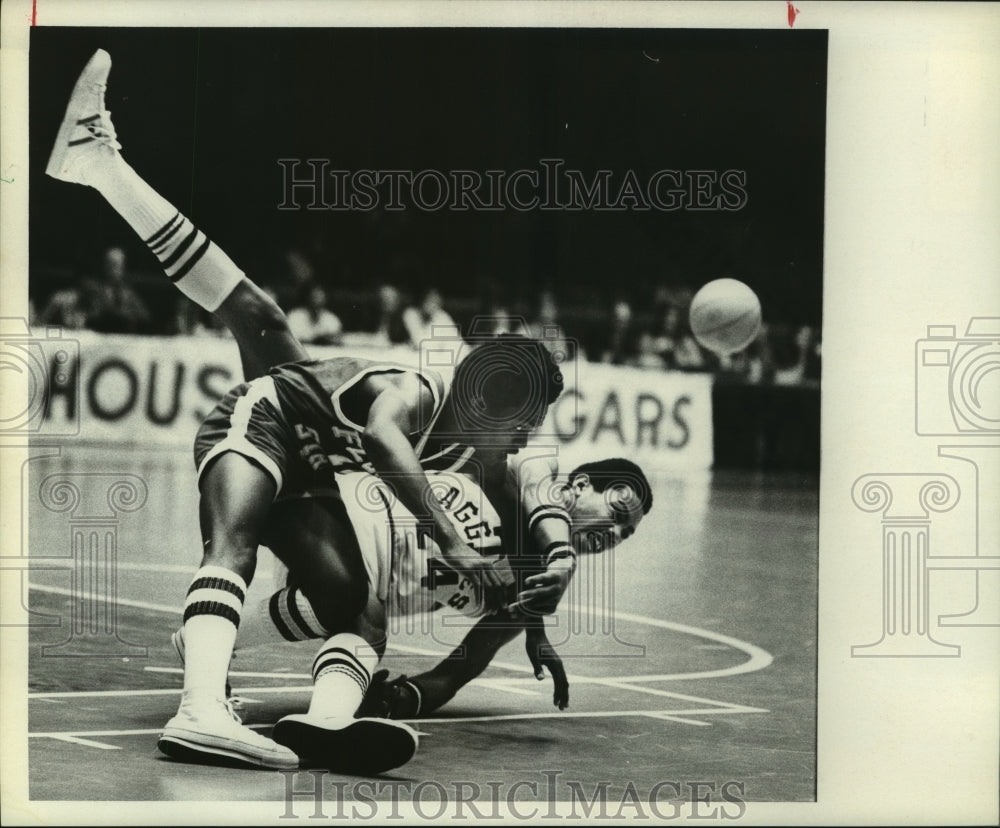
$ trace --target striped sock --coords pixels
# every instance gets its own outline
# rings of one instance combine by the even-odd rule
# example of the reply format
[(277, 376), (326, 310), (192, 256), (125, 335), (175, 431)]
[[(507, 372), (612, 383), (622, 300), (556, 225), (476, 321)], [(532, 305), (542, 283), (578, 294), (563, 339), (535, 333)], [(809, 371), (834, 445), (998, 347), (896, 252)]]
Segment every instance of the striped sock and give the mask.
[(185, 697), (193, 694), (225, 699), (226, 680), (247, 587), (240, 575), (223, 567), (209, 565), (201, 567), (196, 574), (188, 590), (184, 613), (184, 642), (185, 646), (184, 687)]
[(144, 240), (152, 253), (156, 256), (168, 277), (180, 291), (201, 307), (213, 313), (245, 276), (229, 257), (179, 212), (175, 212), (171, 218)]
[(96, 177), (93, 185), (156, 255), (171, 281), (190, 299), (210, 312), (214, 312), (245, 275), (222, 250), (212, 243), (146, 182), (120, 157)]
[(312, 670), (314, 685), (309, 714), (321, 718), (338, 718), (349, 719), (353, 717), (369, 687), (371, 676), (377, 667), (380, 659), (375, 650), (359, 636), (349, 633), (341, 633), (330, 638), (322, 646), (314, 661)]
[(330, 634), (319, 621), (309, 601), (298, 587), (285, 587), (275, 592), (270, 598), (255, 605), (244, 613), (236, 644), (238, 650), (265, 644), (328, 638)]

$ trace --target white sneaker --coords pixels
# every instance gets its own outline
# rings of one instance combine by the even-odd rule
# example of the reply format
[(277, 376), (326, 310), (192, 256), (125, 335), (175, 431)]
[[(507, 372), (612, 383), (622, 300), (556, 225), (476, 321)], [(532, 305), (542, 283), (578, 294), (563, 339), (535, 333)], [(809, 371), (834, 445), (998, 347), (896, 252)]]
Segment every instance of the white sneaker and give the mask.
[(214, 756), (233, 759), (254, 765), (278, 769), (296, 768), (300, 764), (297, 755), (287, 748), (245, 726), (227, 701), (218, 699), (193, 702), (184, 698), (177, 714), (165, 726), (156, 747), (167, 756), (184, 761), (203, 761)]
[(295, 714), (283, 717), (275, 724), (272, 735), (276, 741), (290, 748), (303, 759), (320, 762), (332, 772), (363, 775), (379, 774), (405, 764), (416, 752), (419, 740), (416, 732), (407, 725), (393, 720), (364, 718), (354, 719), (316, 717), (309, 714)]
[(92, 173), (94, 164), (105, 164), (109, 158), (113, 158), (121, 148), (105, 104), (104, 94), (111, 65), (109, 52), (98, 49), (84, 68), (74, 87), (54, 146), (46, 168), (46, 175), (71, 183), (90, 184), (88, 172)]

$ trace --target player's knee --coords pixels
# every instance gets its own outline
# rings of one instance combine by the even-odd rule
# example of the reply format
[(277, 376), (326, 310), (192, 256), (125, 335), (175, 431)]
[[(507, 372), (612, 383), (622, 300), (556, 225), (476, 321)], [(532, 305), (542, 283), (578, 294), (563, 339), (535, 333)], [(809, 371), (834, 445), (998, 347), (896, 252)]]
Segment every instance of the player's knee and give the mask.
[(272, 297), (248, 279), (243, 279), (217, 311), (217, 314), (229, 328), (250, 329), (258, 332), (287, 330), (287, 316)]
[(341, 588), (331, 588), (315, 583), (301, 587), (302, 592), (307, 598), (320, 624), (332, 634), (354, 628), (357, 618), (364, 612), (368, 598), (368, 586), (366, 581), (353, 586), (348, 592)]

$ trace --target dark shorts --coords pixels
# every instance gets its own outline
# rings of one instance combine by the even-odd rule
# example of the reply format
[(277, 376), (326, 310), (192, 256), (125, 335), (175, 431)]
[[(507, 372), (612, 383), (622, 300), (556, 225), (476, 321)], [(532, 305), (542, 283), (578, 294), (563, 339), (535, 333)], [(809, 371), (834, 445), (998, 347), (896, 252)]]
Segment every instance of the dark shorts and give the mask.
[(234, 452), (253, 461), (267, 472), (275, 482), (279, 499), (307, 497), (338, 497), (336, 484), (328, 467), (314, 470), (306, 458), (301, 457), (300, 447), (292, 427), (283, 415), (273, 377), (265, 376), (236, 387), (224, 396), (200, 426), (195, 439), (194, 456), (199, 479), (214, 458), (226, 452)]

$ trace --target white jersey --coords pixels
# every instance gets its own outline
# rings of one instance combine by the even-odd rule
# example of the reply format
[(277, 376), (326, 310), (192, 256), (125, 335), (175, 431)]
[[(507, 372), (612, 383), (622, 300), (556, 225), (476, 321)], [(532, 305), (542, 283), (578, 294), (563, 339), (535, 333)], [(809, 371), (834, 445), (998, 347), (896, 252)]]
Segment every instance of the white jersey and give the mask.
[[(482, 601), (472, 583), (448, 567), (433, 536), (433, 526), (417, 520), (401, 503), (381, 478), (361, 471), (338, 475), (339, 488), (361, 550), (371, 586), (392, 617), (422, 614), (447, 606), (471, 618), (483, 613)], [(471, 548), (494, 561), (494, 567), (506, 583), (513, 584), (515, 580), (501, 545), (502, 529), (499, 515), (479, 486), (462, 475), (447, 471), (428, 472), (432, 494), (460, 536), (466, 538)]]

